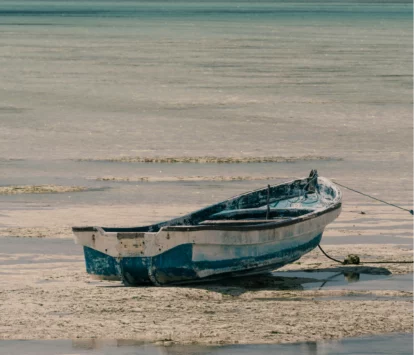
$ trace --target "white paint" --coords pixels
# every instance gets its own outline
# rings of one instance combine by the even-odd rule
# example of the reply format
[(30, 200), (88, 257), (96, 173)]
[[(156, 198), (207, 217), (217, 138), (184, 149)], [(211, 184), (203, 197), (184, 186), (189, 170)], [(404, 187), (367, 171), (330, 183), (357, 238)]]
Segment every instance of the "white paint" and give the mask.
[[(296, 241), (300, 241), (300, 244), (307, 242), (309, 237), (322, 233), (326, 225), (332, 222), (340, 214), (340, 208), (330, 212), (317, 217), (294, 224), (282, 227), (275, 225), (273, 229), (242, 231), (211, 230), (189, 231), (165, 231), (162, 229), (157, 233), (145, 233), (144, 237), (127, 239), (118, 239), (117, 233), (112, 232), (106, 233), (102, 229), (97, 232), (75, 232), (77, 243), (94, 249), (114, 257), (151, 257), (162, 253), (179, 245), (186, 244), (194, 244), (194, 251), (203, 249), (203, 252), (199, 254), (195, 251), (195, 255), (214, 255), (213, 250), (219, 250), (213, 246), (221, 247), (226, 246), (253, 246), (289, 242), (293, 245)], [(211, 246), (211, 252), (208, 251), (207, 246)], [(216, 257), (226, 257), (222, 254)], [(141, 244), (144, 239), (145, 245)]]
[[(256, 252), (263, 256), (267, 247), (275, 249), (278, 245), (282, 248), (298, 246), (307, 242), (317, 235), (323, 232), (324, 228), (340, 214), (341, 208), (336, 209), (316, 217), (312, 216), (313, 212), (299, 217), (302, 221), (285, 226), (274, 224), (273, 228), (260, 230), (237, 230), (233, 231), (223, 230), (191, 230), (187, 231), (185, 226), (180, 230), (166, 231), (164, 226), (158, 233), (130, 233), (133, 238), (120, 238), (116, 232), (106, 232), (97, 226), (97, 232), (74, 232), (76, 242), (116, 258), (129, 257), (152, 257), (165, 252), (177, 246), (185, 244), (193, 244), (193, 261), (212, 260), (222, 260), (234, 258), (236, 254), (236, 249), (232, 250), (232, 247), (245, 247), (242, 251), (238, 250), (241, 258)], [(318, 182), (321, 188), (318, 205), (313, 207), (317, 211), (326, 209), (341, 201), (341, 191), (326, 178), (318, 178)], [(333, 189), (335, 193), (334, 199), (327, 193), (327, 189)]]

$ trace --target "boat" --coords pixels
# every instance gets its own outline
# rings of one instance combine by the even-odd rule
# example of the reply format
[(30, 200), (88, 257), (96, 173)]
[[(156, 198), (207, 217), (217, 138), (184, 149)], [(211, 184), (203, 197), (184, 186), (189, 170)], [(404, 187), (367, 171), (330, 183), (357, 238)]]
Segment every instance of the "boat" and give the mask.
[(339, 216), (341, 209), (342, 193), (334, 183), (327, 179), (319, 176), (316, 170), (312, 170), (309, 177), (263, 188), (245, 193), (177, 218), (151, 225), (125, 228), (99, 227), (93, 226), (72, 228), (77, 243), (83, 246), (87, 273), (109, 279), (121, 279), (126, 286), (181, 284), (219, 279), (223, 278), (266, 273), (293, 262), (312, 250), (320, 243), (325, 227)]

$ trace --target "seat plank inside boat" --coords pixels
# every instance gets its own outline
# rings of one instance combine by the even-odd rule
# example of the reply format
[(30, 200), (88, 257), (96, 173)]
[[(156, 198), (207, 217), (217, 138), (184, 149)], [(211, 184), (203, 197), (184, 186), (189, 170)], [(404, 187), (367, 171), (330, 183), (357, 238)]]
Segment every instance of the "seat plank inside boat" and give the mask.
[(201, 225), (237, 225), (256, 224), (271, 223), (289, 220), (292, 218), (275, 218), (273, 219), (256, 219), (234, 220), (206, 220), (199, 223)]
[[(217, 213), (210, 216), (208, 220), (243, 220), (251, 218), (260, 218), (265, 219), (267, 214), (267, 208), (255, 208), (253, 209), (246, 209), (228, 210)], [(280, 209), (274, 208), (269, 209), (269, 218), (285, 218), (298, 217), (310, 213), (314, 211), (313, 209), (293, 208)]]

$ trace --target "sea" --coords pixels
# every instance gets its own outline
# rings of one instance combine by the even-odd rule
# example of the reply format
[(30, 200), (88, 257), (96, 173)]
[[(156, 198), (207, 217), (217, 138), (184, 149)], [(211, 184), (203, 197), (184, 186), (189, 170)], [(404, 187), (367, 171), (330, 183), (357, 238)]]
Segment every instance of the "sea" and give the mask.
[(0, 186), (45, 184), (86, 186), (89, 191), (70, 194), (70, 200), (66, 194), (0, 195), (0, 210), (33, 208), (43, 204), (54, 207), (119, 204), (193, 204), (202, 206), (266, 184), (308, 175), (311, 169), (355, 189), (410, 209), (413, 201), (413, 6), (410, 0), (291, 0), (182, 0), (178, 1), (150, 0), (0, 0)]

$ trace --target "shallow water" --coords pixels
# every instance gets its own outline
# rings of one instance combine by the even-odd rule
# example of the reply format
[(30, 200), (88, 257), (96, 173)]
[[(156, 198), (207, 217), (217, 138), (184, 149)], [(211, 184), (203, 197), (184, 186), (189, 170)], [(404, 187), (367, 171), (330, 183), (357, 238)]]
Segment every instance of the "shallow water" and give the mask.
[(296, 354), (317, 355), (331, 355), (359, 354), (363, 355), (380, 354), (410, 355), (413, 350), (413, 334), (393, 334), (370, 337), (351, 338), (339, 340), (286, 344), (252, 345), (204, 346), (191, 345), (187, 346), (161, 346), (146, 344), (132, 340), (102, 340), (96, 339), (72, 340), (30, 340), (26, 341), (14, 340), (0, 341), (0, 345), (7, 355), (36, 355), (85, 354), (108, 355), (112, 354), (121, 355), (137, 355), (141, 354), (150, 355), (172, 354), (193, 355), (224, 355), (242, 354), (261, 355), (272, 353), (284, 355)]
[(2, 158), (40, 159), (105, 158), (123, 155), (158, 156), (206, 155), (221, 156), (286, 156), (321, 155), (364, 161), (368, 168), (374, 166), (371, 161), (399, 162), (398, 172), (410, 172), (412, 143), (412, 4), (408, 1), (323, 1), (305, 2), (265, 1), (199, 1), (188, 0), (177, 2), (119, 1), (115, 4), (105, 0), (86, 1), (8, 0), (0, 3), (0, 44), (3, 49), (0, 55), (2, 86), (0, 94), (0, 150)]
[(37, 238), (26, 238), (7, 237), (3, 238), (0, 238), (0, 252), (8, 255), (19, 254), (55, 255), (78, 256), (82, 255), (83, 251), (81, 246), (75, 244), (73, 239), (57, 239), (49, 238), (45, 239)]
[(387, 273), (386, 264), (379, 268), (372, 267), (367, 271), (363, 271), (359, 272), (338, 270), (339, 271), (314, 271), (310, 272), (302, 271), (273, 272), (272, 275), (278, 277), (292, 277), (318, 279), (320, 282), (308, 282), (301, 284), (304, 290), (316, 289), (331, 290), (337, 289), (346, 290), (387, 290), (406, 291), (411, 292), (413, 289), (413, 274), (397, 275), (392, 275)]
[[(143, 205), (155, 203), (164, 204), (196, 204), (203, 206), (226, 199), (243, 192), (260, 188), (268, 184), (275, 184), (307, 176), (311, 169), (317, 169), (321, 176), (325, 176), (383, 199), (387, 199), (408, 208), (412, 197), (411, 173), (402, 171), (400, 176), (395, 176), (394, 171), (398, 170), (400, 162), (386, 163), (375, 162), (368, 172), (366, 163), (334, 160), (305, 161), (290, 163), (207, 164), (184, 164), (99, 162), (56, 161), (46, 160), (37, 161), (23, 160), (4, 163), (5, 167), (0, 185), (35, 185), (46, 184), (84, 186), (90, 190), (82, 192), (59, 194), (40, 194), (0, 195), (0, 207), (5, 209), (12, 208), (22, 208), (29, 203), (33, 203), (59, 207), (87, 204), (99, 205), (118, 204), (137, 204)], [(344, 190), (345, 198), (352, 203), (358, 202), (363, 208), (364, 204), (372, 204), (371, 200)], [(103, 181), (98, 178), (111, 177), (130, 178), (131, 181)], [(241, 178), (234, 181), (220, 181), (226, 177)], [(134, 181), (134, 178), (148, 178), (150, 181)], [(346, 165), (353, 170), (344, 170)], [(361, 176), (365, 177), (362, 181)]]
[[(412, 3), (408, 1), (319, 1), (309, 2), (261, 1), (138, 1), (95, 1), (7, 0), (0, 3), (0, 150), (1, 186), (47, 184), (87, 186), (96, 190), (66, 194), (0, 196), (0, 210), (55, 208), (88, 205), (107, 206), (113, 204), (206, 205), (264, 185), (307, 175), (312, 168), (318, 169), (320, 174), (370, 194), (407, 207), (412, 204)], [(123, 156), (156, 157), (207, 156), (244, 158), (266, 156), (311, 157), (315, 160), (290, 163), (247, 164), (151, 164), (98, 161)], [(272, 177), (265, 181), (164, 181), (169, 178), (194, 177)], [(105, 176), (124, 177), (149, 177), (157, 182), (115, 182), (94, 180)], [(372, 202), (346, 192), (343, 201), (363, 207)]]

